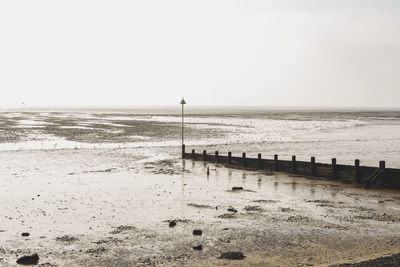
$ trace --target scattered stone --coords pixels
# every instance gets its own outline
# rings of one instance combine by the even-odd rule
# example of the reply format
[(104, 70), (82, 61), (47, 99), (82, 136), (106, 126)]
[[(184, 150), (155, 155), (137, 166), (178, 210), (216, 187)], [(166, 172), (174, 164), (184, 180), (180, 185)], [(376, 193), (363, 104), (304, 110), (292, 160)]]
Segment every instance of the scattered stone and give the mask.
[(37, 265), (39, 261), (39, 257), (36, 253), (30, 256), (24, 256), (20, 258), (16, 261), (17, 264), (24, 265)]
[(263, 203), (270, 204), (268, 203), (274, 204), (272, 203), (277, 203), (280, 201), (278, 200), (262, 199), (258, 199), (260, 200), (254, 200), (251, 202), (258, 203)]
[(226, 210), (230, 212), (237, 213), (238, 212), (235, 208), (231, 207)]
[(174, 227), (177, 225), (176, 221), (170, 221), (169, 223), (169, 227), (173, 228)]
[(221, 230), (225, 231), (230, 229), (229, 228), (224, 228)]
[(22, 237), (26, 237), (30, 236), (30, 234), (26, 232), (25, 232), (21, 234)]
[(116, 226), (115, 230), (111, 231), (110, 234), (118, 234), (128, 231), (132, 231), (137, 229), (136, 227), (127, 225), (122, 225), (117, 227)]
[(193, 230), (193, 235), (197, 236), (201, 236), (202, 234), (202, 230)]
[(78, 241), (80, 240), (76, 237), (67, 235), (65, 235), (61, 237), (57, 237), (56, 240), (57, 241), (65, 242), (69, 242), (69, 243)]
[(187, 204), (187, 206), (198, 208), (207, 209), (213, 209), (213, 207), (209, 205), (205, 205), (192, 203), (188, 203), (190, 204)]
[(247, 206), (243, 209), (249, 212), (260, 212), (264, 211), (263, 208), (262, 208), (259, 206)]
[(232, 191), (239, 191), (243, 190), (243, 187), (232, 187)]
[(199, 246), (195, 246), (194, 245), (193, 250), (202, 251), (203, 249), (202, 245), (197, 245)]
[(97, 256), (106, 252), (107, 252), (107, 249), (104, 247), (96, 247), (98, 248), (94, 248), (86, 250), (86, 254), (87, 253)]
[(220, 257), (219, 258), (219, 259), (236, 260), (243, 260), (245, 257), (242, 252), (225, 252), (223, 253), (222, 253)]
[(293, 212), (296, 211), (290, 208), (281, 208), (281, 211), (284, 212)]
[(236, 218), (235, 214), (233, 213), (225, 213), (217, 216), (218, 218), (227, 219), (232, 219)]

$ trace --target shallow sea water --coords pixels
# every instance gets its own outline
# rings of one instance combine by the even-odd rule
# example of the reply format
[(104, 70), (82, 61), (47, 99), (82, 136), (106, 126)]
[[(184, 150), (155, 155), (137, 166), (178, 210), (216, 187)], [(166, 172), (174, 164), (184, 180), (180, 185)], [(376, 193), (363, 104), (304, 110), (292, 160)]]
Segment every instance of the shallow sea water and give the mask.
[[(329, 162), (336, 157), (339, 164), (354, 164), (355, 159), (360, 159), (362, 165), (377, 166), (379, 161), (386, 160), (388, 167), (400, 167), (400, 111), (328, 110), (289, 110), (247, 109), (202, 109), (189, 109), (185, 118), (185, 143), (189, 149), (206, 150), (220, 150), (221, 154), (231, 151), (235, 153), (247, 152), (251, 157), (261, 153), (266, 157), (271, 158), (278, 153), (282, 159), (290, 159), (291, 155), (296, 155), (299, 160), (309, 160), (312, 155), (320, 162)], [(20, 110), (0, 113), (0, 150), (41, 149), (101, 148), (108, 149), (126, 147), (136, 147), (179, 146), (181, 141), (181, 116), (178, 109), (127, 109), (123, 110), (113, 109), (97, 110), (93, 109), (59, 110)]]

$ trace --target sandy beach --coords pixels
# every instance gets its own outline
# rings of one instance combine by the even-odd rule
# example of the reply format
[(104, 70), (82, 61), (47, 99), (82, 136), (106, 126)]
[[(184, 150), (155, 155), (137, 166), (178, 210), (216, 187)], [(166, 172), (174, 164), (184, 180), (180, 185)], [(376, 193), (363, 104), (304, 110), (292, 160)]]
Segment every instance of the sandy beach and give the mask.
[(365, 1), (357, 0), (218, 0), (189, 1), (185, 0), (119, 1), (100, 0), (38, 1), (0, 1), (0, 267), (212, 267), (216, 266), (281, 267), (399, 267), (400, 260), (400, 0)]
[[(38, 253), (40, 266), (327, 266), (343, 263), (351, 263), (399, 252), (400, 244), (400, 216), (398, 208), (400, 201), (399, 192), (383, 190), (367, 190), (344, 184), (289, 176), (282, 173), (260, 172), (229, 169), (222, 166), (179, 159), (179, 148), (152, 147), (148, 148), (40, 150), (36, 151), (4, 151), (0, 153), (0, 164), (3, 171), (0, 175), (1, 199), (0, 249), (2, 266), (14, 266), (18, 257)], [(239, 261), (218, 259), (222, 252), (241, 251), (247, 258)], [(203, 231), (201, 236), (192, 235), (195, 229)], [(203, 251), (196, 251), (192, 247), (202, 245)], [(242, 191), (232, 191), (232, 187), (243, 187)], [(171, 221), (177, 222), (175, 227), (168, 226)], [(210, 176), (206, 174), (206, 167), (210, 167)], [(30, 233), (26, 238), (20, 235), (25, 232)]]

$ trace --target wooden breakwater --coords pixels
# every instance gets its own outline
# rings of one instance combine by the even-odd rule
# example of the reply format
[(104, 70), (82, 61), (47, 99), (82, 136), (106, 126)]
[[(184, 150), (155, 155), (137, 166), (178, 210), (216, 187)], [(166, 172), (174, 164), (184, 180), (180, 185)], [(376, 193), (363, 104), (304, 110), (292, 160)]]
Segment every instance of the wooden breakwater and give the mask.
[(274, 159), (264, 159), (260, 153), (257, 158), (248, 158), (244, 152), (239, 156), (233, 156), (230, 151), (225, 155), (221, 155), (218, 150), (211, 154), (204, 150), (200, 153), (196, 153), (194, 149), (187, 153), (183, 144), (182, 149), (182, 158), (212, 162), (248, 169), (261, 170), (270, 170), (278, 172), (284, 172), (299, 175), (325, 179), (342, 181), (348, 183), (354, 183), (362, 185), (366, 187), (382, 187), (387, 188), (400, 189), (400, 169), (386, 168), (385, 161), (380, 161), (378, 167), (361, 166), (360, 161), (356, 159), (354, 165), (345, 165), (337, 164), (337, 159), (332, 157), (331, 164), (321, 163), (316, 162), (315, 157), (311, 157), (309, 162), (296, 160), (296, 156), (292, 156), (292, 160), (280, 160), (278, 155), (274, 155)]

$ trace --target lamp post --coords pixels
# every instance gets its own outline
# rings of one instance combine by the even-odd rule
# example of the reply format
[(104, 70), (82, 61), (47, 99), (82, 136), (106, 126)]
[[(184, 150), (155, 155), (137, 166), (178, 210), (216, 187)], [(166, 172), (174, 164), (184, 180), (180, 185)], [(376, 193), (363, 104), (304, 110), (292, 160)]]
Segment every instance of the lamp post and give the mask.
[(182, 127), (181, 125), (182, 131), (182, 158), (184, 158), (185, 151), (184, 138), (184, 106), (186, 103), (184, 99), (183, 97), (180, 103), (182, 107)]

